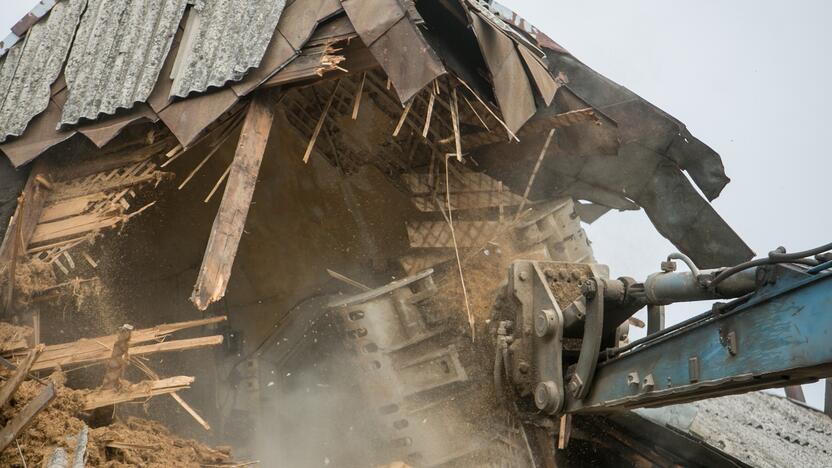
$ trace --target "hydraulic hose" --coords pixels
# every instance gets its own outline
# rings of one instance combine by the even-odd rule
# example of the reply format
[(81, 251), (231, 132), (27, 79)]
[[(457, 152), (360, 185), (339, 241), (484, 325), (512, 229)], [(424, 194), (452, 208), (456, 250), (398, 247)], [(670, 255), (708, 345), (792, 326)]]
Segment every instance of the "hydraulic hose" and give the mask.
[(758, 266), (782, 263), (788, 263), (802, 260), (810, 256), (826, 252), (832, 249), (832, 242), (812, 249), (799, 252), (791, 253), (786, 253), (785, 248), (781, 247), (769, 253), (768, 257), (749, 261), (742, 263), (724, 270), (717, 275), (708, 285), (713, 287), (730, 277), (741, 271)]

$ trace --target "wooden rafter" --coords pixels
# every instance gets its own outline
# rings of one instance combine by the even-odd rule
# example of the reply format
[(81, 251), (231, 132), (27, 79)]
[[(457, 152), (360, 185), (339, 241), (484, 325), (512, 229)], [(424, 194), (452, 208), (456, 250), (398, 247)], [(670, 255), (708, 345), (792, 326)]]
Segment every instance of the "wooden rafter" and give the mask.
[(272, 100), (269, 93), (262, 93), (254, 96), (248, 108), (222, 200), (212, 228), (197, 281), (190, 300), (201, 310), (205, 310), (211, 304), (224, 296), (253, 195), (260, 166), (269, 136), (274, 114)]

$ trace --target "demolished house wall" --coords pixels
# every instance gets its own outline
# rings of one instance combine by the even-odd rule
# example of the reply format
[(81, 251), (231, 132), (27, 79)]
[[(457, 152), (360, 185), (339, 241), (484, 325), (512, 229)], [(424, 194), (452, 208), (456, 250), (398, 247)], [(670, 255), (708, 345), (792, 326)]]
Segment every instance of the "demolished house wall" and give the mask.
[[(143, 78), (137, 108), (55, 131), (61, 112), (75, 118), (115, 111), (91, 97), (82, 113), (72, 98), (109, 96), (109, 86), (79, 85), (79, 76), (53, 83), (51, 109), (31, 122), (50, 138), (23, 136), (1, 147), (18, 166), (36, 157), (31, 177), (0, 167), (0, 180), (17, 184), (0, 195), (0, 209), (12, 208), (25, 183), (46, 208), (24, 224), (33, 230), (28, 249), (5, 264), (3, 293), (20, 320), (38, 324), (39, 341), (58, 343), (140, 327), (212, 317), (204, 349), (147, 356), (141, 363), (163, 375), (197, 380), (186, 396), (204, 422), (178, 400), (155, 398), (151, 404), (113, 406), (116, 416), (149, 416), (188, 436), (231, 444), (248, 458), (300, 466), (372, 464), (403, 460), (418, 466), (526, 466), (539, 450), (554, 449), (553, 428), (523, 424), (497, 400), (492, 367), (496, 353), (489, 338), (508, 299), (502, 293), (511, 261), (520, 258), (586, 264), (563, 274), (558, 302), (565, 307), (581, 293), (578, 281), (607, 270), (597, 265), (580, 220), (590, 222), (611, 209), (646, 209), (660, 231), (703, 265), (712, 266), (743, 260), (751, 253), (681, 173), (686, 169), (711, 200), (727, 182), (718, 155), (689, 135), (682, 124), (584, 66), (551, 40), (541, 41), (509, 27), (479, 3), (379, 2), (378, 12), (364, 1), (296, 0), (285, 7), (280, 1), (254, 24), (250, 16), (202, 18), (213, 11), (201, 3), (169, 2), (164, 31), (147, 52), (159, 81)], [(201, 61), (201, 49), (231, 50), (212, 42), (215, 31), (236, 33), (250, 25), (245, 57), (217, 56)], [(140, 380), (147, 370), (135, 363), (126, 370), (113, 336), (105, 381)], [(600, 446), (590, 433), (570, 455), (580, 460), (582, 450), (599, 450), (598, 459), (629, 460), (618, 446)], [(627, 317), (612, 317), (602, 336), (607, 346), (626, 339)], [(98, 387), (105, 371), (68, 372), (69, 387)], [(119, 10), (129, 27), (107, 33), (119, 42), (130, 36), (141, 23), (134, 9)], [(397, 299), (374, 318), (363, 307), (375, 300), (373, 290)], [(84, 59), (101, 66), (111, 57), (72, 49), (74, 67)], [(701, 236), (715, 233), (726, 250), (703, 244)], [(695, 227), (697, 217), (711, 219), (707, 233)], [(190, 76), (206, 69), (221, 72), (218, 76)], [(52, 223), (65, 220), (74, 238)], [(85, 28), (101, 18), (83, 17)]]

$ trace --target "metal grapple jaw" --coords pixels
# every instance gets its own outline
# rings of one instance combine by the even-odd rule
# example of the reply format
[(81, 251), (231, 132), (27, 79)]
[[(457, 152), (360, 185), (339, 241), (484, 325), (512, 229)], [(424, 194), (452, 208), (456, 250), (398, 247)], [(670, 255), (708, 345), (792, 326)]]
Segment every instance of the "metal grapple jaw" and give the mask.
[(524, 411), (552, 416), (558, 414), (568, 400), (581, 400), (589, 390), (599, 354), (605, 341), (615, 341), (618, 324), (605, 323), (604, 297), (608, 294), (607, 266), (595, 264), (527, 261), (521, 260), (513, 263), (510, 269), (506, 292), (508, 299), (507, 304), (498, 316), (497, 337), (497, 357), (498, 371), (494, 373), (497, 385), (518, 397), (518, 407)]

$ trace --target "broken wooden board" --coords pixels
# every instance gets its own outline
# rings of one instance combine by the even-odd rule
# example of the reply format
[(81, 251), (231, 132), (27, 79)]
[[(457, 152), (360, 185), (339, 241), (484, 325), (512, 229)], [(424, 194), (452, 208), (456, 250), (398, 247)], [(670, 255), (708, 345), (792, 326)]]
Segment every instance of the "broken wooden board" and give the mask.
[[(117, 338), (116, 334), (88, 339), (83, 339), (73, 342), (46, 346), (44, 350), (37, 358), (33, 366), (33, 370), (39, 370), (52, 368), (58, 365), (62, 366), (82, 362), (93, 362), (108, 359)], [(221, 322), (228, 318), (224, 316), (191, 321), (159, 325), (152, 328), (136, 330), (132, 332), (130, 343), (130, 355), (136, 355), (136, 349), (142, 350), (144, 354), (152, 352), (154, 344), (149, 347), (135, 346), (139, 344), (161, 340), (174, 332), (197, 327)], [(189, 345), (204, 344), (190, 340), (180, 340), (161, 343), (165, 345), (162, 350), (190, 349)], [(206, 337), (214, 340), (209, 342), (215, 345), (216, 337)], [(19, 356), (25, 353), (15, 352), (11, 356)]]
[(28, 352), (25, 356), (17, 365), (17, 369), (12, 373), (11, 377), (6, 380), (0, 388), (0, 409), (5, 405), (27, 377), (36, 358), (43, 350), (43, 345), (39, 345)]
[(224, 296), (253, 195), (260, 166), (269, 136), (274, 115), (272, 102), (269, 93), (257, 95), (253, 98), (247, 112), (221, 204), (215, 218), (198, 277), (190, 300), (201, 310)]
[(84, 410), (91, 410), (116, 404), (137, 400), (145, 400), (159, 395), (170, 394), (180, 390), (189, 388), (194, 381), (194, 377), (184, 376), (178, 376), (159, 380), (150, 380), (128, 385), (119, 389), (110, 388), (96, 390), (86, 394), (85, 399)]
[[(78, 354), (63, 353), (58, 356), (51, 356), (48, 360), (42, 358), (46, 353), (42, 354), (32, 367), (32, 371), (39, 371), (59, 367), (64, 368), (70, 366), (103, 362), (110, 358), (111, 349), (99, 344), (99, 349), (88, 349)], [(201, 349), (222, 344), (223, 340), (222, 334), (205, 337), (170, 341), (140, 346), (130, 346), (130, 356), (141, 356), (158, 353)]]
[[(150, 207), (152, 203), (139, 207), (131, 206), (130, 198), (136, 196), (135, 190), (142, 185), (156, 184), (172, 175), (160, 171), (151, 158), (168, 150), (173, 142), (172, 138), (164, 138), (157, 142), (148, 144), (144, 137), (137, 142), (133, 141), (126, 147), (119, 148), (96, 159), (58, 168), (53, 163), (51, 174), (40, 175), (43, 180), (46, 175), (58, 180), (50, 181), (40, 210), (24, 247), (29, 259), (53, 265), (68, 275), (75, 265), (68, 251), (85, 242), (90, 242), (102, 231), (114, 228)], [(63, 263), (62, 255), (66, 258), (69, 268)]]
[[(48, 190), (40, 181), (47, 173), (47, 166), (45, 162), (39, 161), (34, 166), (19, 198), (17, 207), (8, 227), (5, 238), (0, 246), (0, 266), (9, 262), (14, 258), (15, 252), (19, 253), (24, 252), (32, 233), (34, 230), (47, 197)], [(13, 240), (15, 236), (18, 241), (17, 245)]]
[[(211, 431), (211, 427), (207, 421), (192, 407), (181, 397), (176, 392), (170, 394), (171, 397), (207, 431)], [(136, 367), (150, 378), (154, 380), (162, 380), (159, 375), (143, 362), (137, 359), (132, 359), (131, 361)]]
[(21, 194), (18, 198), (17, 206), (0, 248), (0, 271), (5, 270), (7, 275), (6, 287), (3, 293), (3, 308), (8, 315), (14, 303), (13, 297), (16, 280), (15, 272), (18, 261), (24, 256), (46, 199), (50, 184), (46, 178), (48, 166), (44, 161), (38, 161), (33, 168)]
[(47, 406), (56, 396), (56, 391), (53, 383), (50, 382), (35, 398), (28, 402), (21, 412), (19, 413), (0, 430), (0, 451), (8, 447), (23, 430), (31, 423), (35, 416)]

